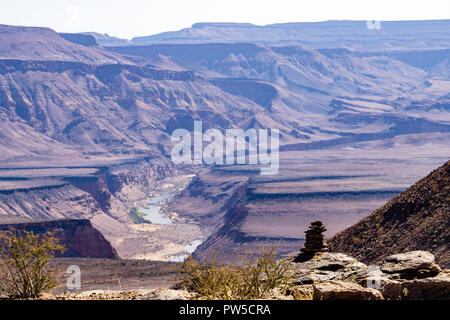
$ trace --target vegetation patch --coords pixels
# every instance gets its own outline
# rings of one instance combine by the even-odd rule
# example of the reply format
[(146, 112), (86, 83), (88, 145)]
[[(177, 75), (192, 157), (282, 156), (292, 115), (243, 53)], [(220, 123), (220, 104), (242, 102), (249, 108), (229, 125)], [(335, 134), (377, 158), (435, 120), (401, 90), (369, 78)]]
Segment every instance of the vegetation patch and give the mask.
[(130, 209), (129, 216), (133, 222), (134, 223), (140, 224), (141, 223), (148, 223), (148, 221), (144, 218), (145, 216), (146, 215), (137, 208), (138, 207), (134, 207)]
[(53, 288), (57, 285), (56, 272), (48, 267), (48, 263), (54, 256), (56, 252), (64, 252), (65, 248), (53, 234), (49, 232), (43, 235), (37, 235), (32, 232), (24, 231), (18, 231), (11, 229), (0, 234), (0, 291), (5, 293), (12, 298), (37, 298), (41, 293)]
[(234, 263), (226, 264), (217, 260), (214, 251), (204, 262), (199, 262), (190, 257), (182, 264), (181, 271), (184, 276), (182, 284), (186, 289), (198, 293), (200, 298), (206, 299), (223, 300), (240, 300), (269, 298), (275, 292), (283, 294), (291, 287), (292, 281), (291, 277), (288, 272), (290, 264), (290, 260), (276, 260), (276, 253), (272, 250), (263, 250), (257, 258), (254, 254), (247, 254), (238, 256)]

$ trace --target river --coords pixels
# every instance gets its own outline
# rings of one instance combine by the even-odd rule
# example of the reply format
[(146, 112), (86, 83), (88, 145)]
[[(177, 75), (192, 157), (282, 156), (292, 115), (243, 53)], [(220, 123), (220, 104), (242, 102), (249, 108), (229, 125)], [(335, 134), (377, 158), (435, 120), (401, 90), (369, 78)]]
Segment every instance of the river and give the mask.
[(165, 225), (172, 224), (173, 220), (169, 217), (160, 212), (161, 206), (171, 197), (168, 193), (163, 195), (151, 198), (147, 202), (144, 207), (138, 207), (138, 211), (142, 214), (142, 218), (147, 221), (153, 224), (161, 225)]
[[(143, 219), (149, 223), (156, 225), (172, 225), (177, 222), (175, 221), (163, 212), (161, 212), (161, 208), (170, 198), (172, 194), (161, 194), (161, 195), (152, 197), (146, 200), (145, 204), (137, 209)], [(185, 260), (189, 255), (193, 253), (196, 249), (204, 240), (204, 236), (201, 236), (197, 239), (192, 241), (185, 245), (183, 249), (180, 253), (183, 253), (168, 260), (174, 262), (181, 262)]]

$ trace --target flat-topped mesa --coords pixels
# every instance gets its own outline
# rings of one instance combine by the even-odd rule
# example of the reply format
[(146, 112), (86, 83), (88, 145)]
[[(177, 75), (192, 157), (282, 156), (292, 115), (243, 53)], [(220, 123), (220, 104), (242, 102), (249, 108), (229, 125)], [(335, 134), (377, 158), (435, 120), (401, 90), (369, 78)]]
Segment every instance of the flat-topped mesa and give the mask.
[(305, 231), (305, 235), (306, 234), (304, 247), (299, 250), (304, 253), (313, 255), (320, 252), (324, 252), (329, 251), (324, 240), (324, 235), (323, 233), (327, 230), (321, 221), (316, 221), (311, 223), (309, 230)]

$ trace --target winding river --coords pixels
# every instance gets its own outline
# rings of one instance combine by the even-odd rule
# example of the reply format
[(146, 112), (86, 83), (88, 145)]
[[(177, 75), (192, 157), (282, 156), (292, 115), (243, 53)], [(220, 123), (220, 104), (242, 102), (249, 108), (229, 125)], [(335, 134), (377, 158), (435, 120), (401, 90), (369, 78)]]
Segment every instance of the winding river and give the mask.
[(164, 203), (171, 196), (168, 194), (155, 197), (149, 199), (145, 206), (146, 207), (138, 207), (138, 211), (143, 214), (142, 218), (149, 222), (153, 224), (164, 225), (172, 224), (173, 220), (160, 212), (161, 207)]
[[(141, 217), (145, 220), (152, 224), (159, 225), (170, 225), (174, 223), (172, 219), (163, 213), (161, 212), (161, 208), (165, 203), (172, 196), (169, 194), (164, 194), (156, 197), (149, 198), (143, 207), (138, 207), (138, 212), (142, 214)], [(175, 257), (169, 261), (176, 262), (181, 262), (185, 260), (189, 255), (193, 253), (200, 244), (204, 241), (204, 237), (202, 235), (200, 238), (191, 242), (183, 248), (183, 254)]]

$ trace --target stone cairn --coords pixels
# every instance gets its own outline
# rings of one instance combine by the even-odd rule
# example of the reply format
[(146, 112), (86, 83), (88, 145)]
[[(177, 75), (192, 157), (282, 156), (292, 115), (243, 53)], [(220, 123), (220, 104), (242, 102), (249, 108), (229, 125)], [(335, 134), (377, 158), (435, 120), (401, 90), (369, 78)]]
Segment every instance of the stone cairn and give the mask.
[(299, 250), (304, 254), (313, 255), (320, 252), (324, 252), (328, 251), (328, 249), (325, 242), (323, 233), (327, 230), (321, 221), (316, 221), (311, 223), (309, 230), (305, 231), (306, 237), (304, 247)]

